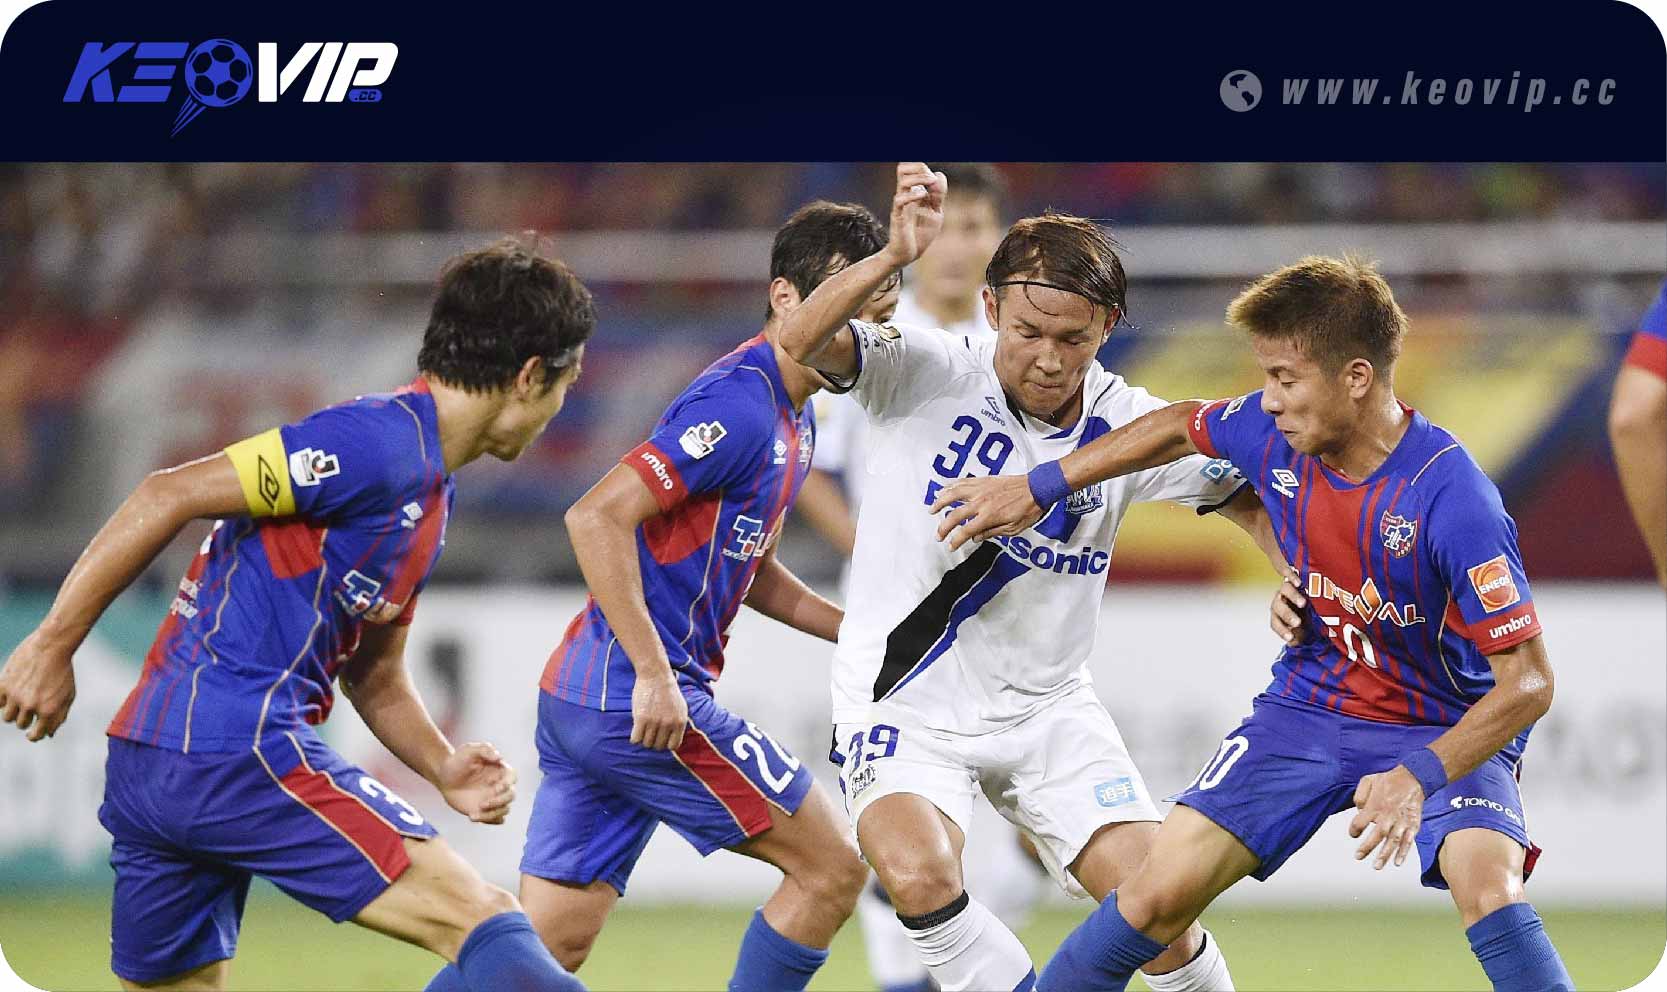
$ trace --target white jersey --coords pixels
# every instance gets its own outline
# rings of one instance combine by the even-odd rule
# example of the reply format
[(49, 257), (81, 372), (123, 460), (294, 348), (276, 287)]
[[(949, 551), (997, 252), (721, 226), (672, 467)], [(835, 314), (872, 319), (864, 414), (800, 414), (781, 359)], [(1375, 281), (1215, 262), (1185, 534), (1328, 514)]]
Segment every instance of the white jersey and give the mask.
[[(813, 397), (817, 426), (814, 468), (839, 475), (843, 492), (853, 513), (860, 508), (868, 474), (865, 463), (867, 418), (860, 406), (848, 395), (823, 391)], [(894, 322), (905, 325), (934, 326), (936, 322), (922, 307), (910, 291), (904, 289), (898, 301)], [(983, 311), (982, 298), (978, 295), (972, 317), (946, 327), (948, 333), (973, 337), (994, 337)]]
[(833, 722), (864, 724), (874, 702), (905, 711), (926, 728), (954, 734), (985, 734), (1024, 719), (1091, 680), (1084, 664), (1091, 650), (1116, 531), (1128, 506), (1137, 501), (1170, 500), (1207, 512), (1229, 500), (1244, 481), (1228, 462), (1197, 456), (1078, 490), (1023, 534), (966, 545), (954, 552), (936, 537), (937, 518), (926, 510), (944, 484), (962, 477), (1025, 473), (1037, 464), (1056, 459), (1166, 403), (1093, 362), (1086, 376), (1083, 415), (1063, 431), (1028, 416), (1009, 404), (992, 365), (996, 341), (904, 325), (851, 322), (861, 366), (851, 394), (869, 415), (869, 480), (858, 519), (846, 616), (834, 656)]

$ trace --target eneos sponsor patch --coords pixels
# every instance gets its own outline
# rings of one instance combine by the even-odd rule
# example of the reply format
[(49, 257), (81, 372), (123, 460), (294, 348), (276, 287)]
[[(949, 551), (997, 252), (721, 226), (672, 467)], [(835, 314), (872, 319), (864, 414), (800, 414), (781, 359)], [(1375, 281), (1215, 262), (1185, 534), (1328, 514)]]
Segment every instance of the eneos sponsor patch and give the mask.
[(1513, 579), (1505, 556), (1501, 555), (1468, 569), (1468, 576), (1485, 610), (1495, 612), (1519, 602), (1520, 596)]

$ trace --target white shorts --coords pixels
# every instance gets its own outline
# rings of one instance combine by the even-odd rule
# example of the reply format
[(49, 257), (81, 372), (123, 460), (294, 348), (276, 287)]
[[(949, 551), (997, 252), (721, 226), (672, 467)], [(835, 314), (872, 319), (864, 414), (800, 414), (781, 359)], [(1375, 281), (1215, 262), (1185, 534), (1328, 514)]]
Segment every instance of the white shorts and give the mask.
[(1090, 686), (1082, 686), (1020, 723), (987, 734), (967, 736), (929, 731), (883, 703), (874, 703), (869, 724), (841, 724), (835, 729), (841, 784), (853, 830), (868, 806), (880, 797), (897, 793), (917, 794), (930, 801), (966, 833), (970, 832), (977, 792), (981, 790), (995, 809), (1030, 838), (1055, 882), (1075, 897), (1087, 895), (1067, 870), (1097, 830), (1109, 823), (1163, 819), (1110, 716)]

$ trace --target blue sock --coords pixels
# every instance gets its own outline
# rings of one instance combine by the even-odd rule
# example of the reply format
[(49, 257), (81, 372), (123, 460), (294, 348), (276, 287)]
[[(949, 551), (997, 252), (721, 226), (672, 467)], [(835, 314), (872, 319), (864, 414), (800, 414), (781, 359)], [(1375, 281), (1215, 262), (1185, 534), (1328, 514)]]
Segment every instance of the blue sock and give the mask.
[(742, 941), (734, 973), (728, 985), (729, 992), (798, 992), (805, 989), (810, 979), (827, 959), (828, 951), (802, 945), (778, 933), (765, 921), (761, 909), (755, 912)]
[(1122, 992), (1133, 973), (1143, 964), (1164, 951), (1166, 946), (1142, 934), (1129, 925), (1117, 908), (1117, 895), (1114, 890), (1093, 913), (1066, 938), (1042, 972), (1036, 986), (1038, 992), (1086, 992), (1090, 991)]
[(924, 978), (915, 982), (898, 985), (888, 985), (882, 987), (882, 992), (934, 992), (935, 988), (929, 978)]
[(1465, 931), (1471, 947), (1496, 992), (1574, 992), (1575, 987), (1559, 955), (1546, 934), (1540, 917), (1529, 903), (1517, 903), (1503, 907), (1480, 920)]
[(477, 926), (466, 938), (459, 952), (455, 969), (464, 984), (435, 984), (452, 981), (446, 969), (437, 975), (428, 988), (437, 992), (453, 992), (461, 987), (474, 992), (500, 992), (505, 989), (520, 992), (586, 992), (579, 980), (564, 970), (543, 945), (525, 914), (520, 912), (505, 912), (489, 918)]
[(424, 988), (423, 992), (472, 992), (455, 964), (446, 964), (429, 982)]

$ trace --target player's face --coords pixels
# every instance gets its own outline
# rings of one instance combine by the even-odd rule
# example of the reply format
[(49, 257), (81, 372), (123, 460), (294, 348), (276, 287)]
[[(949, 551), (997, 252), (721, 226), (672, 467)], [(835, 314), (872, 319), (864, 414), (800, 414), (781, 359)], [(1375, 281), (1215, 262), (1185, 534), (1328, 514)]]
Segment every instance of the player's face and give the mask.
[(1037, 286), (1007, 286), (998, 291), (984, 289), (985, 314), (998, 334), (994, 361), (997, 375), (1007, 392), (1024, 411), (1040, 419), (1049, 419), (1064, 409), (1079, 390), (1091, 362), (1107, 338), (1114, 313), (1070, 292)]
[(1303, 353), (1292, 340), (1251, 336), (1251, 346), (1264, 375), (1262, 410), (1275, 419), (1276, 427), (1296, 451), (1316, 456), (1339, 447), (1349, 432), (1349, 391), (1342, 372), (1332, 373), (1320, 363)]
[(982, 282), (985, 269), (1005, 233), (995, 203), (984, 197), (957, 197), (952, 191), (945, 200), (943, 228), (928, 250), (910, 268), (910, 277), (919, 295), (930, 300), (966, 300), (974, 296)]
[(572, 363), (557, 371), (555, 383), (547, 391), (540, 386), (527, 390), (524, 395), (516, 395), (514, 390), (498, 422), (499, 441), (490, 450), (494, 456), (506, 461), (515, 460), (534, 442), (563, 407), (568, 390), (578, 378), (582, 370), (583, 350), (581, 346)]

